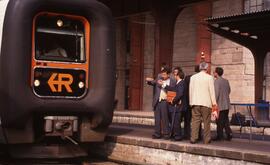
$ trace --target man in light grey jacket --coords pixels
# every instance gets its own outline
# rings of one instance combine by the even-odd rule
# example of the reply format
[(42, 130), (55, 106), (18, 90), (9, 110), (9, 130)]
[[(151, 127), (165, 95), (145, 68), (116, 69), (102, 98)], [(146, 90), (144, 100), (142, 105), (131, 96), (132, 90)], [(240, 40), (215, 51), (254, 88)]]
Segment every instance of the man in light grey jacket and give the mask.
[(223, 129), (225, 129), (226, 135), (226, 140), (231, 140), (232, 136), (232, 132), (229, 124), (229, 120), (228, 116), (230, 107), (230, 100), (229, 95), (231, 90), (230, 88), (229, 81), (226, 79), (222, 77), (223, 73), (223, 69), (220, 67), (216, 67), (214, 73), (214, 77), (216, 78), (214, 83), (215, 89), (215, 94), (219, 111), (219, 116), (217, 120), (217, 136), (214, 140), (218, 141), (223, 139)]

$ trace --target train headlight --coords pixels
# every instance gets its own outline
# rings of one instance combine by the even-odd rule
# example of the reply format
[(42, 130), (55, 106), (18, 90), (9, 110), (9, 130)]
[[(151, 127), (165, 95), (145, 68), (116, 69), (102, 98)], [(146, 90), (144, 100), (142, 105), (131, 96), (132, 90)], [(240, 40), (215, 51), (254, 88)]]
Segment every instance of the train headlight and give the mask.
[(85, 84), (83, 82), (79, 82), (78, 86), (80, 87), (78, 88), (84, 88)]
[(34, 83), (35, 88), (36, 87), (40, 86), (40, 81), (39, 80), (35, 80)]
[(63, 21), (60, 19), (57, 20), (57, 25), (58, 27), (62, 27), (63, 25)]

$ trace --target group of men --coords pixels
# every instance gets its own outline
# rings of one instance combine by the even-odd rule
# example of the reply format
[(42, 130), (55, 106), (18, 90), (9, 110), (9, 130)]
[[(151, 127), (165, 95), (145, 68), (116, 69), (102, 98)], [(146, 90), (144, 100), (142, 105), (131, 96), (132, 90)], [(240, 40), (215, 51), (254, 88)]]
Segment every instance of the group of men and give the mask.
[[(203, 136), (204, 143), (207, 144), (211, 142), (210, 124), (211, 122), (211, 114), (213, 110), (218, 110), (219, 114), (216, 121), (217, 125), (217, 135), (213, 140), (223, 140), (223, 129), (225, 129), (226, 135), (226, 140), (231, 140), (232, 136), (232, 132), (229, 125), (228, 115), (230, 107), (230, 100), (229, 96), (230, 92), (230, 86), (228, 81), (222, 77), (223, 73), (223, 69), (220, 67), (216, 67), (214, 73), (214, 77), (207, 73), (209, 65), (205, 62), (201, 62), (198, 66), (195, 67), (195, 74), (193, 75), (185, 76), (183, 70), (179, 67), (174, 68), (172, 74), (170, 68), (167, 66), (162, 66), (161, 70), (156, 79), (150, 78), (146, 78), (147, 84), (154, 86), (154, 94), (153, 103), (155, 123), (155, 131), (151, 138), (156, 139), (162, 138), (165, 139), (171, 139), (177, 141), (184, 139), (189, 139), (191, 144), (196, 143), (200, 140), (201, 122), (204, 125)], [(175, 96), (170, 101), (168, 98), (169, 91), (175, 91)], [(184, 119), (184, 132), (181, 131), (181, 123)]]

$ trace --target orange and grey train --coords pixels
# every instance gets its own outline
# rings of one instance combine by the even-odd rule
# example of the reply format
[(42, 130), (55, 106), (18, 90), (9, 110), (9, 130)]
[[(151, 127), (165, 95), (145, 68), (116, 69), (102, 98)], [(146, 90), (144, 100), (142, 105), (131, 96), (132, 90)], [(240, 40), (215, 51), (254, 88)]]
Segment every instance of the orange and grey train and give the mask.
[(115, 61), (114, 28), (113, 18), (109, 9), (101, 3), (94, 0), (1, 0), (0, 3), (0, 34), (1, 38), (0, 71), (0, 142), (8, 144), (28, 144), (37, 143), (43, 139), (55, 137), (69, 138), (79, 143), (90, 142), (103, 141), (108, 127), (112, 120), (114, 104), (115, 82)]

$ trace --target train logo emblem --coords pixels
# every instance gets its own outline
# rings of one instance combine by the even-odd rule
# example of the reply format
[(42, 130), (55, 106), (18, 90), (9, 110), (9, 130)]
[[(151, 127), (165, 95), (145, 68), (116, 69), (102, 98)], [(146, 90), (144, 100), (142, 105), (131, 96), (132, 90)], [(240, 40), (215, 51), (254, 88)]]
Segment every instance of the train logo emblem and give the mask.
[[(53, 73), (49, 79), (48, 82), (48, 84), (52, 92), (62, 92), (63, 87), (65, 87), (68, 93), (72, 93), (72, 90), (70, 86), (72, 84), (73, 80), (73, 79), (72, 75), (63, 73)], [(57, 89), (56, 87), (57, 85)]]

